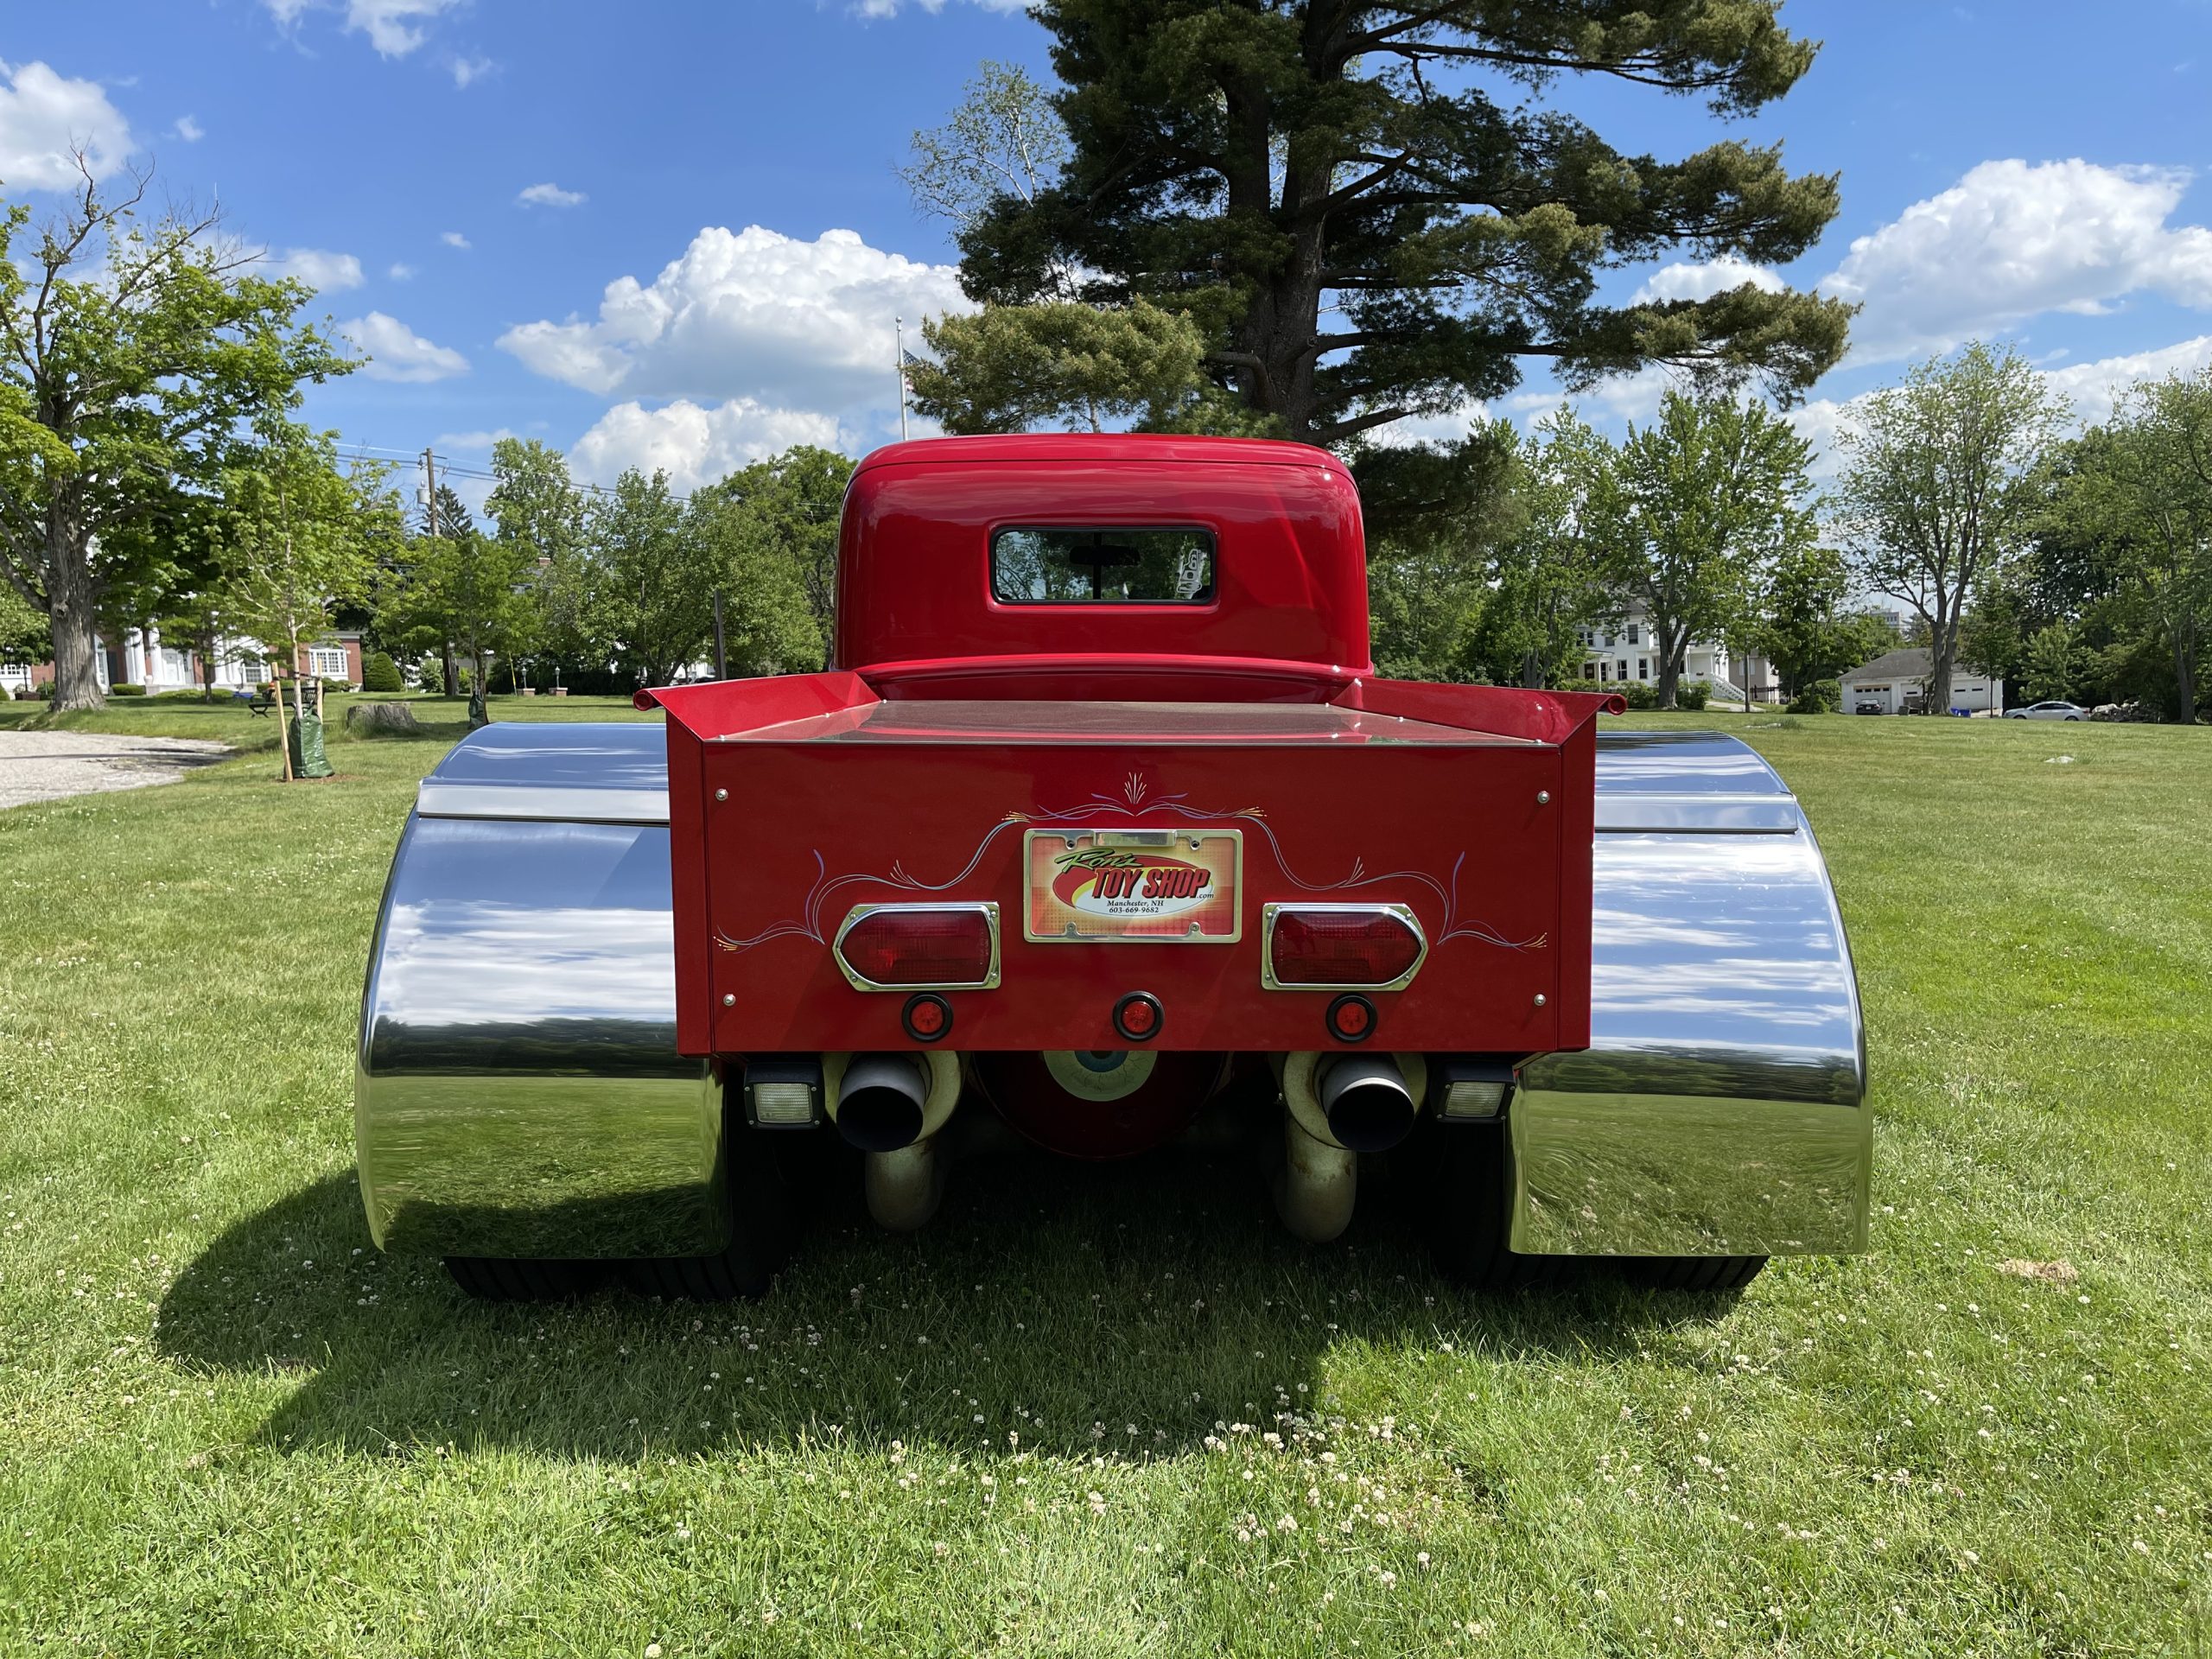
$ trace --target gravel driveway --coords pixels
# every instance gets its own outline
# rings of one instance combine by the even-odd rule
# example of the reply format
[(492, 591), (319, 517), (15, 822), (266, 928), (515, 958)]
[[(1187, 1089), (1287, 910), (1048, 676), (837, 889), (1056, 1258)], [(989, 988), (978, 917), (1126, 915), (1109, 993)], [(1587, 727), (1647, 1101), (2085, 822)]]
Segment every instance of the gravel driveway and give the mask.
[(53, 732), (0, 732), (0, 809), (91, 792), (130, 789), (173, 781), (192, 769), (228, 757), (230, 746), (209, 740), (124, 736), (71, 731)]

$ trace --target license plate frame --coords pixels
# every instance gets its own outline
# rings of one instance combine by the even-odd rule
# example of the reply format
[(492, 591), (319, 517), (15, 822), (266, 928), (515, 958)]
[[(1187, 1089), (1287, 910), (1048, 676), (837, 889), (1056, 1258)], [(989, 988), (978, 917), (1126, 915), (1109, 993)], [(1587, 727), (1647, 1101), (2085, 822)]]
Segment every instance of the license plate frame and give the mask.
[[(1141, 829), (1095, 825), (1027, 830), (1023, 838), (1023, 938), (1031, 944), (1236, 944), (1242, 940), (1243, 837), (1241, 829)], [(1196, 893), (1181, 892), (1190, 878), (1172, 872), (1203, 870)], [(1062, 879), (1079, 869), (1094, 872), (1090, 880)]]

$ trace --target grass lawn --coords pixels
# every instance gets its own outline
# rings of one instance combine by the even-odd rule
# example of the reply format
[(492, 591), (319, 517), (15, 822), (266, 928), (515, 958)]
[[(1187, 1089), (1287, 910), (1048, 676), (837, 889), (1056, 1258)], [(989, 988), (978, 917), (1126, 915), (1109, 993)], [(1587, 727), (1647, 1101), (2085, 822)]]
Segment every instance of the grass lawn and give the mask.
[[(1111, 1171), (1025, 1162), (963, 1169), (932, 1231), (895, 1240), (834, 1214), (766, 1303), (724, 1310), (602, 1296), (575, 1306), (503, 1309), (464, 1302), (435, 1263), (381, 1258), (369, 1247), (351, 1177), (350, 1055), (375, 900), (415, 784), (439, 743), (333, 738), (334, 782), (280, 789), (259, 753), (158, 787), (0, 812), (0, 1652), (688, 1655), (943, 1654), (2174, 1654), (2212, 1646), (2212, 734), (2152, 728), (1713, 715), (1769, 753), (1807, 803), (1840, 883), (1867, 1001), (1878, 1127), (1872, 1254), (1777, 1262), (1733, 1304), (1590, 1283), (1519, 1300), (1465, 1296), (1434, 1279), (1402, 1224), (1372, 1205), (1343, 1245), (1309, 1249), (1283, 1236), (1242, 1165), (1169, 1160)], [(98, 717), (115, 728), (274, 742), (274, 721), (154, 703)], [(610, 704), (538, 699), (502, 714), (599, 717)], [(2064, 1261), (2072, 1281), (2012, 1277), (1999, 1264)]]

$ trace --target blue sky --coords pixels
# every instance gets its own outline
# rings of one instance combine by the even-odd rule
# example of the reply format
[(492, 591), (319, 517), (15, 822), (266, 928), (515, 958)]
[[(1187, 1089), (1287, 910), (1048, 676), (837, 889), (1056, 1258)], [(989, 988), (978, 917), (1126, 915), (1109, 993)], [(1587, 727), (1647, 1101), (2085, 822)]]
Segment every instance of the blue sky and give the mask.
[[(309, 412), (355, 444), (404, 451), (434, 442), (459, 466), (480, 466), (494, 432), (543, 436), (599, 480), (629, 464), (661, 465), (687, 486), (802, 439), (864, 451), (897, 431), (890, 323), (959, 303), (944, 226), (918, 219), (893, 173), (912, 130), (938, 122), (982, 57), (1046, 64), (1042, 34), (1013, 0), (779, 0), (613, 6), (597, 0), (102, 0), (102, 4), (16, 6), (0, 31), (0, 186), (41, 208), (71, 140), (106, 167), (156, 162), (158, 192), (221, 201), (230, 229), (322, 286), (319, 304), (378, 360), (314, 397)], [(2093, 417), (2133, 376), (2212, 363), (2212, 2), (1953, 6), (1789, 0), (1786, 22), (1827, 46), (1801, 87), (1757, 120), (1720, 127), (1696, 105), (1621, 86), (1568, 88), (1561, 99), (1621, 146), (1678, 155), (1726, 130), (1785, 141), (1794, 168), (1841, 171), (1844, 211), (1820, 246), (1782, 275), (1863, 301), (1853, 358), (1819, 386), (1800, 420), (1819, 439), (1850, 397), (1896, 375), (1908, 360), (1976, 334), (2013, 340)], [(1695, 294), (1764, 274), (1682, 264), (1622, 275), (1619, 289)], [(1585, 407), (1613, 424), (1649, 410), (1662, 383), (1649, 374), (1602, 388)], [(1502, 410), (1525, 416), (1554, 400), (1540, 369)]]

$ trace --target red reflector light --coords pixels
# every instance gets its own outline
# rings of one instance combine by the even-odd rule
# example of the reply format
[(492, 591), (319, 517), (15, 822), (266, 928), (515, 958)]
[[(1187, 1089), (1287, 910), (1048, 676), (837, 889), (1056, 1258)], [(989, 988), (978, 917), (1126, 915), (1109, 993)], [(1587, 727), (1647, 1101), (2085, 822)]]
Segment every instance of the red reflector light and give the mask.
[(1392, 988), (1408, 980), (1424, 956), (1425, 941), (1409, 914), (1398, 907), (1370, 906), (1273, 907), (1268, 933), (1270, 986)]
[(894, 905), (858, 909), (849, 918), (836, 941), (835, 950), (845, 971), (861, 988), (988, 988), (998, 982), (996, 906), (984, 904), (965, 905)]

